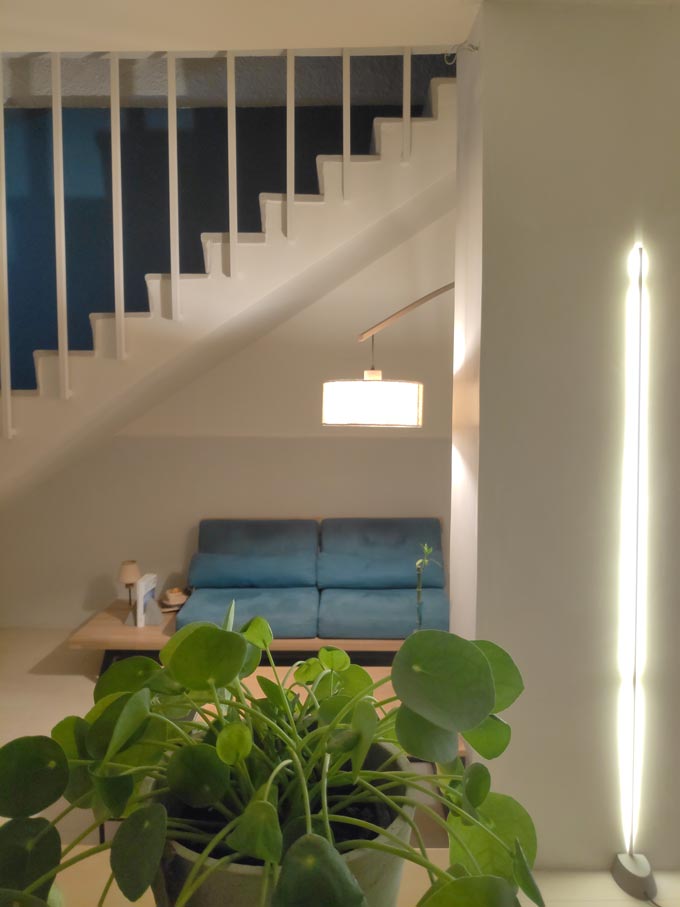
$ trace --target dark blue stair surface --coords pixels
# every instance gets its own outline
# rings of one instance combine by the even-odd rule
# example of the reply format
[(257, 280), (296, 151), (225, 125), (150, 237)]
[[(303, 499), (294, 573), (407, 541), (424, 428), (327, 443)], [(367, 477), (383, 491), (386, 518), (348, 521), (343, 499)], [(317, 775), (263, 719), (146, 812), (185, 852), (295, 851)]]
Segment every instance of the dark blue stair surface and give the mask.
[[(57, 348), (51, 113), (50, 109), (6, 109), (6, 158), (12, 385), (15, 389), (35, 389), (33, 350)], [(71, 107), (63, 111), (69, 346), (73, 350), (93, 349), (89, 313), (114, 311), (109, 110)], [(121, 126), (126, 311), (148, 311), (145, 273), (169, 273), (169, 243), (167, 113), (163, 108), (124, 108)], [(178, 111), (179, 186), (181, 272), (201, 274), (204, 270), (200, 233), (228, 231), (227, 120), (225, 108), (185, 108)], [(285, 107), (237, 109), (239, 205), (239, 232), (260, 232), (259, 192), (285, 192)], [(318, 193), (316, 155), (342, 153), (342, 112), (339, 106), (299, 107), (296, 112), (296, 192)], [(356, 106), (352, 108), (352, 154), (369, 153), (373, 121), (376, 116), (401, 116), (400, 107)], [(413, 116), (420, 115), (422, 107), (414, 107)]]

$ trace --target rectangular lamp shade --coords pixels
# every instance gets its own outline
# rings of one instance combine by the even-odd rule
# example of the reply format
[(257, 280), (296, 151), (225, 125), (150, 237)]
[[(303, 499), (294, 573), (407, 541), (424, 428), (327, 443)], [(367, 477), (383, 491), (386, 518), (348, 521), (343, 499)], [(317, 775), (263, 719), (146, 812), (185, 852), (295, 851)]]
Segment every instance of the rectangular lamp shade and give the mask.
[(323, 408), (322, 421), (324, 425), (334, 425), (376, 427), (422, 427), (422, 412), (423, 384), (415, 382), (378, 380), (369, 378), (362, 380), (342, 380), (325, 382), (323, 386)]

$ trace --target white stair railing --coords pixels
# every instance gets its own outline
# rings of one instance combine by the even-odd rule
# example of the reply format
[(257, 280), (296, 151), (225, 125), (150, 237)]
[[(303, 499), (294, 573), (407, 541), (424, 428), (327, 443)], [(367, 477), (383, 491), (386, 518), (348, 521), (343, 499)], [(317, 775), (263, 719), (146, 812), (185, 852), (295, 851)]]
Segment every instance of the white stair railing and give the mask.
[(10, 328), (9, 321), (8, 259), (7, 240), (5, 157), (4, 100), (4, 61), (0, 55), (0, 392), (2, 396), (2, 415), (1, 422), (2, 436), (8, 440), (14, 433), (12, 421)]
[[(223, 58), (226, 62), (227, 90), (228, 215), (230, 276), (237, 277), (239, 260), (236, 95), (236, 51), (186, 53), (170, 51), (166, 53), (167, 74), (169, 233), (171, 302), (171, 318), (181, 318), (178, 122), (177, 99), (177, 59)], [(285, 56), (286, 62), (286, 135), (285, 234), (289, 242), (295, 240), (296, 56), (340, 56), (342, 64), (342, 196), (347, 201), (351, 195), (351, 56), (401, 55), (403, 71), (402, 118), (402, 161), (409, 162), (412, 149), (412, 48), (394, 48), (272, 50), (262, 54), (242, 53), (249, 56)], [(62, 89), (62, 54), (51, 52), (51, 86), (55, 255), (59, 394), (62, 399), (70, 397), (66, 242)], [(123, 360), (126, 355), (123, 194), (121, 138), (121, 98), (120, 59), (138, 59), (146, 54), (110, 52), (109, 56), (114, 300), (116, 357)], [(3, 65), (6, 54), (0, 56), (0, 435), (9, 439), (14, 433), (12, 402), (7, 223), (7, 211)], [(416, 53), (445, 53), (447, 47), (420, 48)]]
[(349, 180), (351, 153), (351, 57), (348, 49), (343, 49), (342, 54), (342, 121), (343, 125), (342, 134), (343, 140), (342, 163), (342, 177), (343, 199), (348, 200), (350, 191)]
[(411, 111), (411, 88), (412, 82), (411, 61), (411, 51), (408, 47), (404, 52), (403, 57), (403, 90), (402, 113), (402, 160), (406, 162), (410, 160), (411, 152), (411, 138), (412, 134)]
[(231, 277), (236, 277), (238, 273), (238, 200), (237, 177), (237, 145), (236, 122), (236, 76), (235, 55), (230, 50), (227, 54), (227, 109), (228, 151), (228, 200), (229, 222), (229, 269)]
[(295, 51), (288, 50), (286, 56), (286, 207), (286, 236), (289, 241), (294, 238), (294, 227), (293, 223), (294, 213), (295, 185)]
[(116, 353), (118, 359), (124, 359), (126, 355), (124, 278), (123, 225), (122, 190), (120, 85), (120, 67), (118, 54), (112, 53), (110, 57), (110, 110), (111, 132), (111, 171), (112, 193), (113, 259), (115, 319)]
[(62, 90), (61, 81), (61, 54), (53, 53), (51, 57), (52, 91), (52, 130), (55, 239), (56, 281), (59, 387), (60, 398), (67, 399), (70, 395), (68, 325), (65, 214), (63, 144)]
[(180, 256), (179, 191), (177, 116), (176, 58), (174, 53), (167, 53), (167, 104), (168, 128), (169, 207), (170, 247), (171, 295), (171, 315), (174, 320), (180, 317)]

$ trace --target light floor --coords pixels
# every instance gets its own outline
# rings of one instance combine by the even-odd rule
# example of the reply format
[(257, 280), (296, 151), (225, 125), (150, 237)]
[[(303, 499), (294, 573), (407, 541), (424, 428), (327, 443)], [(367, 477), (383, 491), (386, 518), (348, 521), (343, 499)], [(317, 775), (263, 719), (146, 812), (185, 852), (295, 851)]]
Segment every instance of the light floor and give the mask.
[[(55, 723), (68, 714), (84, 714), (91, 705), (92, 688), (99, 668), (100, 656), (97, 652), (71, 651), (66, 644), (66, 631), (42, 629), (0, 629), (0, 745), (17, 736), (36, 734), (48, 734)], [(554, 872), (544, 871), (536, 874), (548, 907), (593, 907), (605, 904), (609, 907), (625, 907), (639, 902), (627, 897), (616, 886), (607, 872)], [(656, 876), (658, 887), (657, 902), (664, 907), (680, 907), (680, 873), (657, 872)], [(62, 826), (65, 837), (69, 838), (83, 826), (76, 818), (70, 828)], [(445, 863), (445, 851), (436, 851), (437, 858)], [(414, 907), (407, 900), (399, 907)]]

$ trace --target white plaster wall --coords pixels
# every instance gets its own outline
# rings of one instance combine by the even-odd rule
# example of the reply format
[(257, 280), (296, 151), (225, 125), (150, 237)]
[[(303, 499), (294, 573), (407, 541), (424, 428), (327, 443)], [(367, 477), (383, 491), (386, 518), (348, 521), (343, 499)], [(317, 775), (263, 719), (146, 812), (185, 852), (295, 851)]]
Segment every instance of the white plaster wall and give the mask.
[(406, 0), (373, 0), (370, 4), (357, 0), (350, 0), (337, 4), (306, 0), (205, 0), (197, 7), (180, 0), (100, 0), (96, 4), (85, 0), (27, 0), (19, 5), (15, 0), (0, 0), (0, 49), (9, 51), (66, 50), (133, 50), (146, 51), (162, 48), (170, 50), (213, 50), (228, 46), (233, 49), (320, 48), (349, 46), (374, 47), (413, 45), (440, 45), (465, 40), (481, 0), (426, 0), (416, 5)]
[(623, 324), (627, 253), (638, 237), (647, 243), (652, 264), (650, 286), (652, 305), (649, 705), (645, 779), (639, 845), (657, 868), (678, 868), (677, 828), (680, 822), (680, 794), (677, 767), (680, 719), (675, 700), (679, 681), (677, 645), (679, 627), (677, 542), (679, 503), (677, 392), (680, 382), (679, 336), (680, 238), (680, 11), (676, 4), (487, 2), (484, 13), (484, 242), (481, 388), (478, 631), (513, 651), (524, 672), (528, 692), (512, 711), (514, 742), (495, 770), (499, 788), (517, 793), (538, 820), (541, 866), (606, 868), (621, 845), (616, 754), (616, 661), (619, 500), (623, 430)]
[(150, 411), (110, 443), (4, 507), (0, 515), (0, 625), (74, 626), (116, 596), (114, 578), (121, 559), (136, 558), (144, 570), (158, 572), (161, 584), (183, 583), (190, 555), (196, 548), (196, 526), (202, 517), (438, 516), (448, 528), (450, 492), (450, 446), (452, 295), (442, 296), (390, 329), (376, 343), (377, 360), (387, 376), (424, 380), (424, 428), (416, 431), (325, 429), (320, 425), (322, 379), (361, 376), (371, 350), (355, 343), (358, 332), (452, 277), (455, 219), (450, 214), (394, 250), (309, 308)]

